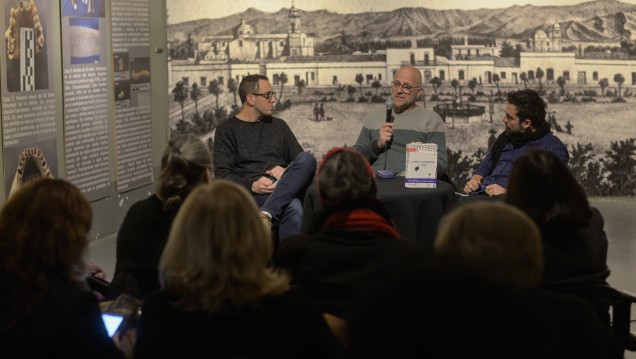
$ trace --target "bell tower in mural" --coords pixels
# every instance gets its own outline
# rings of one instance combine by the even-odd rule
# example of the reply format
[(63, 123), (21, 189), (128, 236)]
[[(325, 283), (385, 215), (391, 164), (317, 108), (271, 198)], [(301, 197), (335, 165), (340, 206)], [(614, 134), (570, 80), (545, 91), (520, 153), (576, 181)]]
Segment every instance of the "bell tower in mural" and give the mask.
[(288, 56), (314, 56), (314, 47), (313, 38), (308, 38), (305, 33), (301, 33), (301, 20), (300, 11), (296, 8), (293, 1), (289, 12), (288, 47)]

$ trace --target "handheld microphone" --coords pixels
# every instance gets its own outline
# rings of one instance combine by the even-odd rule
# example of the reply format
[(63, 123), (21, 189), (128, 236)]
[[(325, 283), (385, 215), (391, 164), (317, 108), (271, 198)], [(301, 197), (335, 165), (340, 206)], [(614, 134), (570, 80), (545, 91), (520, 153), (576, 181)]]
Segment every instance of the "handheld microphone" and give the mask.
[[(393, 140), (392, 136), (391, 139), (386, 143), (384, 157), (384, 163), (383, 170), (377, 170), (377, 176), (382, 179), (391, 179), (395, 177), (394, 171), (386, 170), (387, 157), (387, 153), (391, 146)], [(386, 123), (393, 123), (394, 119), (392, 115), (393, 106), (393, 102), (390, 96), (386, 103)]]
[[(393, 106), (393, 102), (391, 97), (390, 96), (386, 103), (386, 122), (388, 123), (392, 123), (394, 122), (394, 118), (392, 115)], [(393, 135), (390, 140), (386, 143), (386, 148), (385, 152), (389, 150), (392, 144), (393, 139)]]
[(389, 98), (386, 103), (386, 122), (391, 123), (393, 122), (394, 118), (392, 117), (393, 103), (392, 98), (389, 97)]

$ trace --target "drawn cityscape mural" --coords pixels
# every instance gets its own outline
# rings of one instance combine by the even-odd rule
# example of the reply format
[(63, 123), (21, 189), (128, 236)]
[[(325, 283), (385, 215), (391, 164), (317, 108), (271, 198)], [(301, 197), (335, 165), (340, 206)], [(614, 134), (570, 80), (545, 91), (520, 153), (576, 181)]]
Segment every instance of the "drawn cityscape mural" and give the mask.
[(319, 159), (333, 146), (354, 145), (367, 113), (384, 104), (390, 93), (388, 85), (397, 69), (404, 65), (414, 66), (422, 72), (426, 91), (419, 104), (436, 111), (445, 119), (449, 160), (448, 174), (455, 183), (462, 185), (479, 163), (497, 134), (503, 130), (501, 119), (507, 91), (525, 88), (536, 89), (548, 103), (548, 118), (556, 135), (567, 145), (571, 155), (570, 168), (590, 196), (635, 196), (636, 190), (636, 4), (610, 0), (597, 0), (567, 6), (555, 1), (553, 6), (519, 5), (496, 9), (467, 9), (431, 10), (421, 5), (426, 2), (412, 1), (412, 6), (386, 11), (367, 11), (362, 2), (351, 4), (351, 13), (329, 11), (325, 9), (305, 11), (301, 2), (290, 1), (288, 6), (275, 12), (261, 11), (257, 1), (245, 11), (202, 19), (194, 6), (189, 19), (171, 23), (171, 0), (167, 0), (168, 12), (170, 129), (175, 133), (193, 133), (205, 140), (213, 151), (213, 132), (219, 123), (239, 111), (238, 84), (247, 74), (262, 74), (269, 77), (278, 95), (275, 115), (287, 122), (304, 148)]

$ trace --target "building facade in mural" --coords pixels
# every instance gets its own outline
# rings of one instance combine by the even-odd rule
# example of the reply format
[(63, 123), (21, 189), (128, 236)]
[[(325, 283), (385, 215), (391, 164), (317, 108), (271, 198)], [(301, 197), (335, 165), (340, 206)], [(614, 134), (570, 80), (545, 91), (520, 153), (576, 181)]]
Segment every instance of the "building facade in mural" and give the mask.
[(212, 61), (227, 62), (228, 60), (251, 61), (266, 59), (275, 59), (285, 56), (314, 56), (314, 39), (301, 31), (301, 17), (297, 8), (292, 5), (289, 14), (289, 29), (287, 33), (273, 34), (260, 34), (255, 32), (253, 27), (243, 19), (234, 29), (233, 36), (208, 36), (197, 44), (197, 55), (202, 62)]
[[(355, 74), (362, 72), (366, 86), (377, 80), (386, 86), (399, 67), (408, 64), (421, 69), (426, 84), (435, 76), (444, 81), (457, 80), (464, 86), (473, 78), (489, 84), (496, 73), (501, 84), (519, 84), (522, 72), (529, 81), (536, 81), (535, 74), (538, 67), (545, 71), (545, 84), (552, 84), (561, 76), (566, 84), (591, 85), (596, 86), (601, 78), (613, 78), (618, 72), (630, 81), (626, 84), (636, 85), (636, 60), (587, 58), (585, 54), (562, 50), (561, 29), (558, 23), (554, 24), (549, 34), (538, 29), (528, 41), (528, 46), (519, 55), (518, 62), (500, 57), (500, 49), (494, 45), (470, 44), (467, 34), (463, 45), (451, 45), (451, 58), (436, 55), (433, 47), (417, 47), (417, 39), (411, 39), (412, 48), (391, 48), (371, 54), (365, 53), (348, 55), (314, 56), (314, 39), (301, 31), (301, 19), (298, 11), (293, 5), (289, 12), (289, 32), (285, 34), (257, 34), (243, 19), (236, 29), (235, 36), (221, 36), (207, 37), (196, 46), (201, 60), (180, 60), (171, 62), (171, 87), (177, 80), (200, 81), (203, 86), (211, 79), (217, 79), (222, 85), (227, 78), (240, 79), (249, 74), (259, 73), (273, 78), (274, 85), (278, 85), (277, 76), (284, 69), (295, 85), (300, 79), (308, 86), (355, 85)], [(201, 73), (210, 74), (202, 78)]]
[(548, 36), (544, 31), (540, 30), (536, 31), (533, 37), (530, 41), (529, 49), (535, 52), (546, 52), (561, 51), (561, 31), (559, 23), (555, 23), (552, 28), (551, 32)]

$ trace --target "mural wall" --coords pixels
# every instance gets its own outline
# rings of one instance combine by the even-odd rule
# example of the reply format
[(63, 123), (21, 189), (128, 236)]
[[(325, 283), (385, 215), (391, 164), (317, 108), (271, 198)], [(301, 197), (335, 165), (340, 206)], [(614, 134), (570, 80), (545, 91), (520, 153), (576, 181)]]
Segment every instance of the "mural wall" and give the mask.
[(176, 133), (193, 133), (204, 139), (213, 151), (213, 133), (218, 124), (239, 110), (238, 85), (245, 75), (258, 73), (268, 76), (278, 94), (276, 116), (286, 120), (304, 147), (319, 159), (333, 146), (354, 145), (366, 113), (384, 104), (390, 93), (388, 85), (396, 69), (407, 64), (417, 67), (423, 75), (426, 91), (419, 104), (436, 111), (445, 119), (449, 157), (449, 174), (456, 183), (463, 183), (477, 165), (496, 136), (504, 128), (501, 120), (506, 92), (522, 88), (532, 88), (540, 92), (549, 104), (548, 117), (554, 131), (568, 146), (571, 156), (570, 168), (591, 196), (636, 196), (636, 120), (632, 113), (636, 99), (636, 3), (603, 0), (556, 6), (516, 5), (494, 9), (426, 9), (417, 1), (388, 10), (369, 11), (368, 4), (350, 3), (348, 11), (326, 8), (306, 10), (301, 3), (290, 2), (278, 11), (263, 10), (255, 0), (249, 9), (234, 12), (221, 9), (201, 20), (202, 10), (194, 5), (185, 10), (176, 0), (167, 0), (168, 15), (170, 128)]

